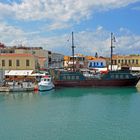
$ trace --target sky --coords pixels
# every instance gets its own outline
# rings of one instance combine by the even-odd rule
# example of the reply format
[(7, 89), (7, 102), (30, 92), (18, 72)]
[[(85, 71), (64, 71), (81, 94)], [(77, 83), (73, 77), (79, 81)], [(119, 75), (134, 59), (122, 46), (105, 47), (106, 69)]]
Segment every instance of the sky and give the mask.
[(116, 47), (113, 50), (113, 54), (123, 55), (136, 54), (140, 54), (140, 0), (0, 0), (0, 42), (4, 43), (7, 46), (17, 46), (21, 45), (29, 47), (42, 47), (47, 50), (54, 52), (59, 53), (66, 55), (71, 55), (71, 33), (74, 32), (75, 53), (94, 56), (97, 51), (99, 56), (110, 56), (110, 36), (112, 32), (116, 40), (112, 45)]

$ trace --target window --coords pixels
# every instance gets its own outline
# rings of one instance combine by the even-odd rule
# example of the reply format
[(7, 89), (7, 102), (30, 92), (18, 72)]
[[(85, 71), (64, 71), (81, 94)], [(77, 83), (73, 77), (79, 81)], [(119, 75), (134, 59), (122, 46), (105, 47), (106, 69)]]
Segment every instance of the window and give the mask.
[(128, 61), (129, 65), (131, 62), (130, 58)]
[(123, 79), (124, 77), (124, 75), (120, 75), (120, 79)]
[(134, 64), (134, 59), (132, 59), (132, 64)]
[(12, 60), (9, 60), (9, 66), (12, 66)]
[(74, 80), (75, 80), (75, 76), (72, 76), (71, 79)]
[(125, 60), (125, 64), (127, 64), (127, 60)]
[(89, 67), (92, 67), (92, 62), (90, 62)]
[(29, 60), (26, 60), (26, 66), (30, 66)]
[(5, 64), (5, 60), (2, 60), (2, 65), (4, 68)]
[(119, 75), (115, 75), (115, 78), (118, 79), (119, 79)]
[(63, 76), (63, 79), (66, 80), (66, 76)]
[(125, 78), (128, 79), (129, 79), (129, 75), (125, 75)]
[(101, 62), (101, 66), (103, 66), (103, 62)]
[(72, 78), (69, 76), (67, 76), (67, 79), (70, 80)]
[(113, 79), (114, 79), (114, 75), (109, 76)]
[(138, 59), (136, 59), (136, 64), (138, 64)]
[(76, 76), (76, 80), (79, 80), (79, 76)]
[(16, 66), (20, 66), (20, 61), (18, 60), (16, 60)]
[(118, 63), (120, 63), (120, 60), (118, 60)]
[(116, 65), (117, 64), (117, 60), (113, 60), (113, 64)]

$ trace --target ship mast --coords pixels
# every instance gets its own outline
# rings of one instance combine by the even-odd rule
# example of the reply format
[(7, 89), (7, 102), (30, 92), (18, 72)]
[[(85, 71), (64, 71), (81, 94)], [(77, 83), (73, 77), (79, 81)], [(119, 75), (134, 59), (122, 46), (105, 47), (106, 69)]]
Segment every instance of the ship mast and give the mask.
[(113, 51), (114, 45), (113, 47), (113, 42), (115, 42), (115, 36), (114, 38), (113, 33), (111, 33), (111, 54), (110, 59), (111, 63), (110, 61), (111, 65), (111, 72), (112, 70), (112, 61)]
[(73, 60), (72, 58), (73, 62), (73, 71), (75, 71), (74, 60), (74, 47), (75, 49), (74, 42), (74, 36), (72, 31), (72, 56)]

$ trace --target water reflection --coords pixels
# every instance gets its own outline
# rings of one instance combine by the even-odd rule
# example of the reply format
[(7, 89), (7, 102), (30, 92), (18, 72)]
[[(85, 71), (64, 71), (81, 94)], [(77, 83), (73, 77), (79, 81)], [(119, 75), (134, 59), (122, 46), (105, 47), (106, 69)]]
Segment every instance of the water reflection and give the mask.
[(138, 92), (137, 88), (133, 87), (128, 87), (126, 88), (123, 87), (119, 88), (63, 88), (57, 89), (55, 90), (55, 94), (54, 94), (51, 96), (58, 97), (78, 97), (90, 94), (99, 95), (99, 94), (106, 95), (125, 95), (134, 94)]
[(53, 90), (45, 91), (38, 91), (38, 94), (42, 96), (55, 93), (55, 89), (51, 89)]
[(47, 95), (55, 93), (55, 89), (53, 90), (41, 92), (40, 91), (34, 92), (35, 91), (31, 92), (6, 92), (8, 93), (5, 92), (1, 93), (0, 96), (0, 102), (4, 100), (29, 100), (39, 98), (42, 96), (46, 96), (44, 95), (48, 96)]
[(70, 97), (76, 97), (85, 96), (90, 94), (91, 95), (105, 95), (103, 96), (112, 95), (120, 95), (118, 96), (130, 95), (138, 93), (140, 93), (140, 88), (131, 87), (123, 88), (125, 87), (117, 88), (79, 88), (73, 87), (75, 88), (59, 88), (48, 91), (40, 92), (41, 91), (33, 92), (17, 92), (1, 93), (0, 96), (0, 102), (6, 99), (11, 99), (15, 100), (18, 99), (22, 100), (23, 99), (40, 98), (42, 96), (47, 96), (51, 98), (55, 98)]
[(10, 92), (8, 96), (7, 94), (5, 98), (8, 100), (17, 100), (30, 99), (35, 97), (36, 95), (35, 96), (34, 92), (12, 92), (11, 94)]

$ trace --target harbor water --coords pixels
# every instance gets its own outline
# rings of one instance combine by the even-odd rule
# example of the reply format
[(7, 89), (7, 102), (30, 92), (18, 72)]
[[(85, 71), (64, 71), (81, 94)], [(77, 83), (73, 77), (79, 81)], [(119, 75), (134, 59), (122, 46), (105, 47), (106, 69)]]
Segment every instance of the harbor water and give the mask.
[(140, 138), (140, 90), (137, 88), (62, 88), (44, 92), (37, 92), (5, 93), (0, 93), (0, 139), (3, 140), (139, 140)]

